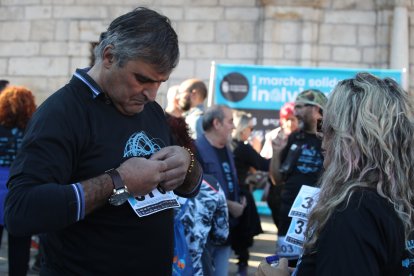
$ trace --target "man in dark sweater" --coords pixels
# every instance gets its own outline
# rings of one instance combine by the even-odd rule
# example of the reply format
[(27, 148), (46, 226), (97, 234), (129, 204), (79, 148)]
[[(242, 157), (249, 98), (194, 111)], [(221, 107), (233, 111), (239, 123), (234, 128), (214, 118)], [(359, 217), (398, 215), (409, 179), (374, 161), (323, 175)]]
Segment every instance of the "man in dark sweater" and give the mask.
[(273, 148), (273, 156), (270, 171), (276, 183), (284, 183), (281, 194), (281, 203), (279, 216), (278, 239), (278, 243), (279, 255), (288, 257), (294, 259), (298, 257), (298, 251), (295, 251), (291, 244), (284, 244), (284, 238), (291, 223), (291, 219), (288, 215), (295, 199), (302, 185), (315, 186), (321, 173), (323, 166), (323, 159), (321, 146), (322, 140), (318, 133), (323, 114), (323, 109), (327, 101), (326, 97), (320, 90), (305, 90), (298, 95), (295, 101), (295, 114), (299, 121), (299, 130), (293, 133), (287, 137), (282, 134), (278, 135), (272, 144)]
[(149, 9), (138, 8), (115, 19), (103, 34), (95, 51), (96, 64), (91, 68), (78, 69), (68, 84), (57, 91), (41, 105), (29, 124), (19, 153), (11, 169), (5, 208), (5, 223), (8, 230), (15, 235), (25, 235), (44, 233), (41, 240), (44, 246), (44, 261), (40, 275), (171, 275), (173, 251), (173, 207), (178, 205), (172, 191), (184, 197), (197, 195), (202, 176), (202, 170), (189, 149), (172, 145), (172, 140), (162, 108), (154, 101), (160, 84), (167, 80), (178, 62), (179, 53), (177, 37), (167, 18)]

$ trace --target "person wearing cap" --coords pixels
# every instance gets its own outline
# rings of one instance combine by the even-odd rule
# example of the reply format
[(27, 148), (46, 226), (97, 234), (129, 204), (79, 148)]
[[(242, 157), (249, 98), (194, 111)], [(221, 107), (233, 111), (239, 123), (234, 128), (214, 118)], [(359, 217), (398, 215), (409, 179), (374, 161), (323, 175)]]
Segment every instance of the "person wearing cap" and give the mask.
[(279, 124), (280, 126), (272, 130), (265, 135), (265, 141), (263, 147), (260, 152), (261, 156), (268, 159), (272, 158), (273, 154), (272, 141), (276, 138), (278, 134), (282, 131), (285, 136), (288, 136), (298, 128), (298, 121), (294, 111), (295, 103), (293, 102), (286, 102), (281, 108), (279, 112)]
[[(282, 249), (277, 253), (281, 256), (285, 256), (291, 259), (297, 259), (299, 252), (295, 252), (294, 248), (288, 244), (284, 245), (284, 238), (291, 223), (291, 219), (288, 215), (292, 205), (302, 185), (315, 186), (321, 173), (323, 165), (323, 158), (321, 146), (321, 140), (318, 134), (318, 127), (322, 121), (323, 109), (327, 101), (326, 97), (321, 91), (312, 89), (303, 91), (296, 97), (294, 106), (295, 114), (299, 121), (299, 129), (287, 137), (282, 131), (273, 141), (273, 157), (271, 161), (270, 174), (276, 183), (285, 183), (281, 193), (281, 203), (279, 215), (278, 236), (278, 249)], [(287, 248), (293, 250), (282, 250)]]

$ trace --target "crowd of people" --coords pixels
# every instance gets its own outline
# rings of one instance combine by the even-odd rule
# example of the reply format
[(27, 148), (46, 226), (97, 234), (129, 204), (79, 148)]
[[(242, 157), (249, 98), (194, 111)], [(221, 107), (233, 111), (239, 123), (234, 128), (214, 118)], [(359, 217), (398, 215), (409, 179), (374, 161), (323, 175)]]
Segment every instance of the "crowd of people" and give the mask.
[[(9, 245), (9, 275), (27, 275), (31, 236), (39, 234), (41, 246), (40, 275), (173, 275), (174, 224), (182, 225), (191, 261), (191, 275), (228, 275), (231, 251), (237, 256), (238, 275), (248, 275), (250, 252), (255, 237), (263, 232), (248, 176), (261, 171), (267, 175), (266, 197), (279, 235), (274, 249), (281, 259), (276, 267), (264, 261), (253, 271), (258, 275), (408, 275), (414, 271), (414, 231), (413, 185), (410, 181), (414, 176), (414, 106), (407, 92), (390, 78), (381, 79), (367, 73), (361, 73), (350, 79), (339, 82), (328, 98), (319, 90), (311, 89), (300, 92), (294, 102), (286, 103), (279, 111), (280, 126), (266, 134), (263, 147), (250, 144), (255, 122), (251, 114), (222, 105), (205, 106), (208, 90), (203, 80), (192, 77), (168, 88), (165, 110), (156, 101), (158, 87), (169, 78), (179, 60), (178, 38), (168, 18), (150, 9), (139, 8), (115, 18), (101, 35), (95, 50), (95, 63), (91, 67), (77, 69), (68, 83), (50, 96), (37, 110), (32, 91), (1, 81), (0, 108), (0, 224), (7, 229)], [(317, 202), (311, 212), (305, 233), (304, 248), (285, 252), (285, 239), (292, 221), (289, 212), (303, 185), (320, 188)]]

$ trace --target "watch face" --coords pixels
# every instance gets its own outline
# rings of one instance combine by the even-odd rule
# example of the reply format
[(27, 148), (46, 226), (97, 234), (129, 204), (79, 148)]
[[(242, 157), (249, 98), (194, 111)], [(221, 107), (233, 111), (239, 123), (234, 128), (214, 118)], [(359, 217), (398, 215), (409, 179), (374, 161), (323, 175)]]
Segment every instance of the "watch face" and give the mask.
[(119, 189), (109, 198), (109, 202), (110, 204), (115, 206), (119, 206), (125, 203), (130, 195), (126, 189)]

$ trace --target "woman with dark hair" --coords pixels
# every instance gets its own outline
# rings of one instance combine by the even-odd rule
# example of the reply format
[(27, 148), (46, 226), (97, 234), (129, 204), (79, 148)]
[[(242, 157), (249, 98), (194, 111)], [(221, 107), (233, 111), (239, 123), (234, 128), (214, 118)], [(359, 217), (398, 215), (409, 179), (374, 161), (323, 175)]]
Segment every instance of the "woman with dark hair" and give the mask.
[[(36, 108), (34, 96), (31, 91), (26, 88), (17, 86), (7, 86), (0, 95), (0, 207), (1, 209), (0, 214), (1, 234), (2, 234), (4, 222), (4, 200), (7, 193), (6, 183), (9, 175), (9, 169), (16, 156), (16, 154), (21, 145), (24, 130), (28, 122)], [(30, 254), (31, 236), (25, 237), (18, 237), (8, 234), (9, 275), (26, 275), (28, 268)]]
[[(414, 225), (414, 113), (412, 97), (390, 78), (380, 79), (368, 73), (359, 73), (354, 78), (340, 81), (331, 93), (326, 107), (323, 124), (323, 140), (322, 147), (325, 152), (324, 164), (325, 170), (320, 181), (319, 200), (310, 214), (305, 235), (304, 252), (293, 275), (414, 275), (414, 241), (413, 237)], [(282, 267), (274, 269), (262, 262), (260, 266), (258, 275), (289, 275), (287, 270), (282, 271), (287, 262), (283, 261)]]

